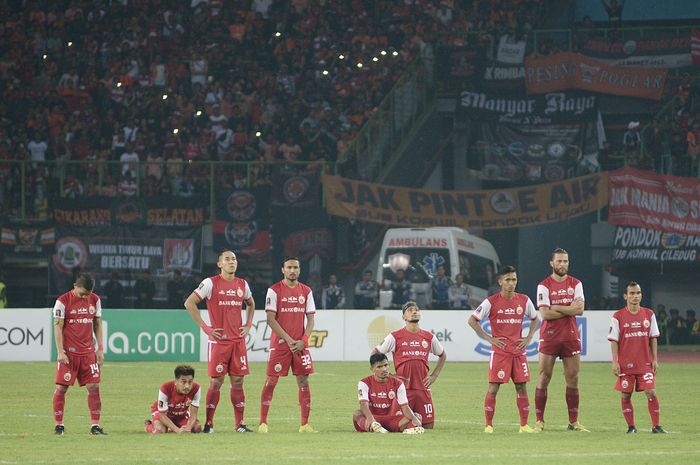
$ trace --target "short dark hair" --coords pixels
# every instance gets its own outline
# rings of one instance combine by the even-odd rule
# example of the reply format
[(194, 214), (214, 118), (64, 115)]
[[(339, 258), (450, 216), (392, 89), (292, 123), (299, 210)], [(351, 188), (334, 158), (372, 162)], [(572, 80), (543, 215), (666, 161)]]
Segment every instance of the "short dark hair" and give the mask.
[(75, 286), (84, 288), (89, 291), (93, 291), (95, 286), (95, 280), (90, 273), (80, 273), (77, 277), (75, 282)]
[(403, 304), (402, 309), (402, 314), (404, 314), (409, 308), (414, 307), (420, 309), (416, 301), (410, 300)]
[(372, 271), (368, 269), (367, 269), (362, 273), (367, 274), (367, 273), (372, 274)]
[(194, 378), (195, 372), (195, 371), (193, 367), (188, 365), (179, 365), (175, 368), (174, 372), (176, 380), (177, 379), (183, 376), (193, 376)]
[(222, 249), (221, 249), (218, 255), (217, 259), (220, 259), (223, 254), (227, 252), (231, 252), (234, 256), (235, 257), (236, 255), (234, 251), (230, 249), (226, 248)]
[(641, 290), (641, 286), (636, 282), (634, 281), (630, 281), (626, 284), (624, 294), (627, 294), (627, 292), (630, 287), (639, 286)]
[(294, 260), (300, 262), (301, 264), (301, 260), (298, 257), (294, 256), (285, 256), (282, 261), (281, 265), (283, 268), (286, 262)]
[(499, 273), (499, 276), (504, 276), (505, 274), (512, 273), (517, 273), (517, 272), (516, 268), (512, 265), (506, 265), (502, 267)]
[(375, 364), (385, 361), (388, 361), (388, 358), (386, 354), (382, 353), (375, 353), (370, 356), (369, 362), (371, 367), (374, 367)]
[(558, 247), (554, 249), (552, 253), (552, 260), (556, 254), (564, 254), (568, 255), (568, 252), (564, 249), (560, 247)]

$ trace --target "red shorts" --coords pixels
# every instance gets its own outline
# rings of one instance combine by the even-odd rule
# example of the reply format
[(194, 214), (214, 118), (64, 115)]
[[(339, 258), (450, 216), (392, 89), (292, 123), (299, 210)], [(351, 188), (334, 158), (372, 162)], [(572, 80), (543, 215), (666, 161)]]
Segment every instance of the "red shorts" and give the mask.
[(248, 375), (250, 372), (248, 364), (246, 344), (244, 339), (239, 339), (225, 344), (208, 341), (208, 376), (213, 377), (219, 377), (227, 375), (242, 376)]
[[(187, 424), (189, 418), (189, 414), (185, 415), (181, 415), (176, 417), (168, 416), (169, 419), (179, 428)], [(153, 422), (160, 421), (161, 413), (156, 408), (152, 410), (151, 416)]]
[[(399, 424), (404, 417), (402, 413), (398, 412), (397, 414), (393, 415), (374, 415), (375, 421), (379, 422), (382, 426), (390, 432), (399, 432)], [(366, 432), (356, 423), (353, 419), (353, 424), (357, 432)]]
[(422, 418), (421, 420), (423, 425), (434, 423), (435, 419), (434, 412), (434, 406), (430, 389), (424, 390), (407, 389), (407, 395), (409, 403), (408, 405), (414, 413), (419, 414)]
[(87, 384), (100, 383), (100, 368), (96, 358), (95, 352), (83, 355), (67, 354), (69, 360), (68, 364), (57, 362), (56, 375), (55, 384), (67, 386), (72, 386), (77, 378), (79, 385), (83, 386)]
[(615, 389), (621, 392), (630, 393), (634, 391), (640, 392), (656, 388), (655, 387), (655, 375), (651, 372), (643, 374), (631, 374), (627, 375), (623, 374), (619, 376), (615, 385)]
[(270, 350), (266, 373), (269, 376), (287, 376), (291, 365), (293, 375), (297, 376), (308, 375), (314, 373), (314, 367), (310, 352), (308, 348), (300, 352), (294, 353), (287, 349), (274, 348)]
[(580, 355), (582, 348), (580, 339), (574, 339), (576, 340), (554, 341), (548, 341), (540, 340), (539, 345), (539, 352), (548, 355), (561, 358), (571, 357), (576, 355)]
[(507, 383), (511, 378), (514, 383), (524, 383), (530, 381), (530, 373), (526, 355), (517, 355), (493, 351), (491, 354), (489, 364), (489, 383)]

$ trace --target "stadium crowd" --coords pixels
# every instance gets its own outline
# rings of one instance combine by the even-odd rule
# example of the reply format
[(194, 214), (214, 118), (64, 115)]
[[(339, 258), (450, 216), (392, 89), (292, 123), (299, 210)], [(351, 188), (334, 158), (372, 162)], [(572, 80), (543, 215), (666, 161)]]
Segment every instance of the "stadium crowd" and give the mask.
[[(32, 1), (25, 4), (3, 0), (0, 53), (0, 160), (31, 160), (25, 178), (31, 218), (46, 218), (49, 199), (56, 195), (73, 198), (85, 195), (125, 196), (167, 194), (184, 197), (208, 193), (209, 171), (189, 162), (201, 160), (256, 161), (335, 161), (404, 70), (419, 53), (428, 53), (436, 41), (456, 43), (465, 31), (479, 30), (491, 38), (511, 30), (533, 27), (542, 0), (408, 0), (401, 2), (298, 0), (291, 2), (263, 0), (167, 2), (149, 1)], [(20, 204), (20, 166), (4, 163), (0, 167), (0, 214), (15, 214)], [(236, 187), (270, 182), (269, 168), (256, 163), (250, 172), (241, 167), (217, 170), (217, 186)]]

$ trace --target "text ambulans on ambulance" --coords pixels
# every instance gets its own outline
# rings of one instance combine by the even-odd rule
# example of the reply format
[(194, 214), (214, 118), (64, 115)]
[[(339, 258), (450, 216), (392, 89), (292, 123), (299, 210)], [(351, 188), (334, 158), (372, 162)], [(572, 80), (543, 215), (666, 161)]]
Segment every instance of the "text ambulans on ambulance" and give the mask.
[(488, 295), (487, 291), (489, 287), (496, 284), (496, 276), (501, 264), (496, 251), (491, 243), (484, 239), (473, 235), (460, 228), (452, 227), (435, 227), (431, 228), (396, 228), (387, 230), (382, 245), (379, 257), (377, 277), (383, 285), (380, 294), (380, 307), (385, 308), (390, 307), (391, 297), (390, 283), (395, 279), (396, 270), (404, 270), (406, 278), (413, 284), (413, 297), (421, 307), (426, 308), (431, 299), (431, 279), (436, 275), (438, 266), (444, 266), (446, 274), (454, 282), (457, 274), (462, 274), (469, 289), (471, 307), (476, 308)]

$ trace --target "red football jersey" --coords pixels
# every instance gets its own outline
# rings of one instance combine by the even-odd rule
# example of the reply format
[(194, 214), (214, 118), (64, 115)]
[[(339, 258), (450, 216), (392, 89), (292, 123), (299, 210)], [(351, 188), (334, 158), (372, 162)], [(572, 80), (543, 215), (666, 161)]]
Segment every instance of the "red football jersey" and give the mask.
[[(275, 318), (282, 328), (295, 340), (300, 340), (304, 334), (305, 326), (305, 316), (308, 314), (314, 314), (316, 309), (311, 288), (302, 283), (298, 282), (295, 287), (289, 287), (283, 281), (279, 281), (267, 289), (265, 310), (276, 313)], [(280, 337), (273, 332), (270, 343), (270, 348), (287, 348), (286, 342)]]
[(507, 345), (503, 349), (493, 346), (492, 351), (520, 355), (525, 354), (525, 350), (517, 348), (518, 340), (522, 338), (523, 321), (526, 316), (533, 321), (538, 317), (534, 305), (528, 296), (515, 292), (513, 298), (507, 300), (500, 292), (485, 299), (473, 313), (476, 320), (480, 321), (488, 317), (490, 325), (491, 336), (506, 338), (502, 341)]
[[(550, 275), (538, 285), (537, 292), (537, 308), (545, 307), (549, 307), (554, 305), (567, 306), (571, 304), (575, 298), (579, 298), (584, 299), (583, 287), (581, 282), (577, 279), (571, 276), (567, 276), (565, 280), (561, 282), (557, 281)], [(564, 341), (580, 339), (580, 335), (578, 329), (575, 316), (566, 316), (561, 318), (553, 320), (543, 320), (540, 330), (540, 341)]]
[(358, 400), (368, 402), (370, 411), (374, 415), (392, 415), (400, 411), (402, 406), (408, 404), (407, 393), (404, 383), (399, 379), (393, 376), (389, 376), (388, 381), (381, 383), (372, 375), (360, 380), (358, 384)]
[(654, 312), (648, 308), (642, 307), (635, 313), (630, 312), (628, 308), (624, 307), (613, 314), (609, 333), (608, 340), (617, 342), (619, 347), (619, 361), (621, 372), (625, 374), (643, 374), (651, 372), (651, 354), (649, 342), (651, 338), (657, 338), (660, 334)]
[(241, 338), (239, 329), (243, 326), (242, 319), (243, 302), (252, 296), (248, 283), (243, 278), (235, 278), (230, 281), (225, 280), (220, 274), (203, 280), (194, 292), (201, 300), (206, 299), (211, 327), (216, 328), (223, 328), (223, 336), (219, 340), (210, 335), (209, 339), (214, 342), (223, 344), (230, 343)]
[(397, 375), (407, 380), (405, 388), (413, 390), (427, 390), (423, 383), (423, 379), (429, 374), (429, 353), (440, 356), (444, 350), (441, 344), (431, 332), (422, 329), (415, 333), (410, 332), (405, 328), (389, 333), (377, 350), (385, 354), (393, 352), (393, 361)]
[(53, 311), (54, 318), (60, 319), (64, 319), (63, 332), (63, 346), (65, 352), (77, 355), (83, 355), (96, 352), (93, 339), (93, 322), (95, 318), (100, 318), (102, 313), (100, 297), (94, 293), (84, 298), (79, 298), (71, 290), (58, 297), (54, 306)]
[(158, 400), (152, 405), (152, 410), (156, 409), (161, 413), (166, 413), (171, 419), (176, 419), (189, 416), (189, 410), (190, 404), (199, 408), (201, 397), (201, 391), (200, 386), (194, 382), (192, 388), (188, 394), (177, 393), (175, 381), (168, 381), (161, 386), (158, 396)]

